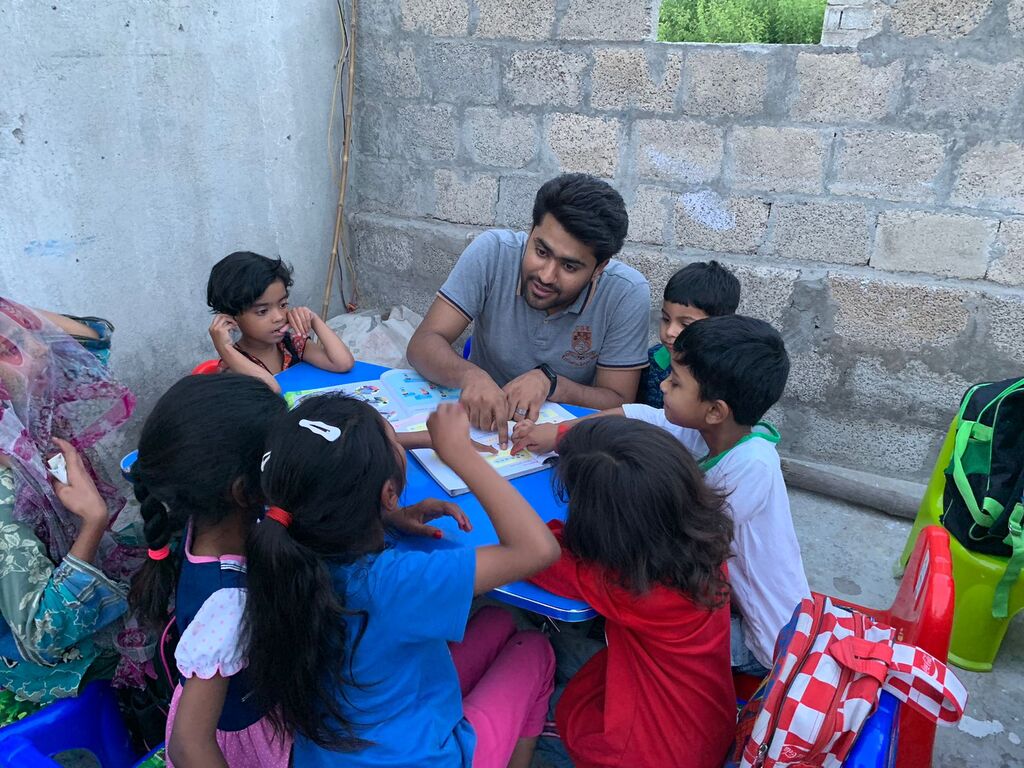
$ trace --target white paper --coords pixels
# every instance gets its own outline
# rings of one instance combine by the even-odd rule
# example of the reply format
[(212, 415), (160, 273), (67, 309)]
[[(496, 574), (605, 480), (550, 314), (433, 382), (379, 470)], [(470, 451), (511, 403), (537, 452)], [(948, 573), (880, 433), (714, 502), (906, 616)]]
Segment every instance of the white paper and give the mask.
[(48, 459), (46, 463), (48, 473), (58, 481), (65, 484), (68, 482), (65, 458), (62, 453), (57, 453)]
[[(544, 461), (555, 454), (551, 453), (535, 454), (525, 449), (516, 454), (500, 449), (497, 432), (485, 432), (471, 428), (470, 437), (475, 441), (499, 449), (497, 454), (481, 454), (504, 478), (512, 479), (545, 469)], [(412, 454), (428, 473), (449, 495), (456, 496), (468, 492), (468, 488), (462, 479), (444, 463), (433, 449), (414, 449)], [(577, 418), (560, 405), (551, 403), (543, 403), (536, 423), (559, 423)], [(397, 432), (421, 432), (426, 429), (426, 418), (422, 414), (394, 424)], [(514, 423), (509, 421), (509, 435), (514, 427)]]

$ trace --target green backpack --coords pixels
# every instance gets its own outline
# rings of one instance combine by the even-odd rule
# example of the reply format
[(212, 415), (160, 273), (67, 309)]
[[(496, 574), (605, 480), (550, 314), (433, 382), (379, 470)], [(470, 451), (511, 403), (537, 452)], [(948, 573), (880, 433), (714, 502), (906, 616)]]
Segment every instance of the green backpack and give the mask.
[(1024, 378), (975, 385), (965, 394), (955, 422), (956, 432), (951, 460), (945, 471), (944, 510), (941, 517), (942, 525), (968, 550), (1007, 558), (1007, 567), (994, 596), (993, 617), (1007, 617), (1009, 591), (1019, 577), (1024, 563), (1024, 499)]

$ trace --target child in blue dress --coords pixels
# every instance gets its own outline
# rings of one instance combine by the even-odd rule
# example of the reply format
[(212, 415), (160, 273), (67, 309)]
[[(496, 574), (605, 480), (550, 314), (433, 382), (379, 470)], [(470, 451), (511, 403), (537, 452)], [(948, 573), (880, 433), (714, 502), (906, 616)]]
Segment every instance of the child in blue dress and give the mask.
[(133, 580), (129, 601), (141, 618), (162, 629), (172, 601), (180, 639), (175, 654), (180, 680), (173, 697), (166, 731), (168, 766), (229, 766), (233, 768), (284, 768), (289, 762), (290, 742), (286, 735), (276, 739), (262, 711), (246, 698), (250, 690), (245, 677), (245, 655), (239, 639), (246, 573), (245, 542), (250, 529), (264, 509), (260, 483), (260, 459), (270, 424), (285, 408), (284, 401), (254, 377), (227, 374), (219, 376), (190, 376), (178, 382), (159, 399), (143, 428), (132, 476), (144, 521), (150, 559)]
[[(250, 573), (245, 620), (250, 679), (255, 697), (281, 731), (295, 733), (295, 766), (389, 766), (502, 768), (529, 765), (553, 686), (554, 657), (546, 637), (536, 632), (517, 632), (508, 612), (485, 607), (468, 622), (472, 597), (537, 573), (561, 554), (555, 538), (523, 497), (482, 458), (470, 442), (468, 418), (460, 404), (443, 405), (427, 420), (434, 450), (467, 483), (493, 524), (499, 543), (477, 549), (443, 542), (431, 552), (386, 548), (386, 525), (422, 522), (423, 512), (399, 510), (398, 499), (404, 485), (406, 458), (391, 427), (368, 404), (345, 397), (319, 397), (305, 401), (275, 425), (264, 460), (263, 489), (272, 508), (249, 540)], [(468, 522), (453, 504), (431, 512), (450, 514), (467, 530)]]

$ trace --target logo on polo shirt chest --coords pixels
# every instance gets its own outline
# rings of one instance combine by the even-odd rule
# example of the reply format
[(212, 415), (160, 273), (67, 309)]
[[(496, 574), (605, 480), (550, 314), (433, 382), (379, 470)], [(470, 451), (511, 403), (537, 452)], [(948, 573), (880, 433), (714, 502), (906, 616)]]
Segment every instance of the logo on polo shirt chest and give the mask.
[(571, 337), (571, 350), (564, 353), (561, 359), (573, 366), (582, 367), (588, 364), (598, 357), (598, 352), (592, 350), (592, 331), (590, 325), (579, 325), (574, 328)]

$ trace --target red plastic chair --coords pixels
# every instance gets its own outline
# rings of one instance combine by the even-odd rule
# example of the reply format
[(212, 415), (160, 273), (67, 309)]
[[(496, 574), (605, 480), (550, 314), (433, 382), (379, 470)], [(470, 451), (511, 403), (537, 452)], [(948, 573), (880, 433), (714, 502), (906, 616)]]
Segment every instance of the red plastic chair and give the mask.
[(220, 363), (220, 359), (210, 359), (199, 364), (190, 372), (194, 375), (217, 374)]
[[(927, 526), (922, 532), (910, 557), (896, 597), (890, 607), (882, 612), (834, 598), (833, 602), (872, 617), (899, 630), (898, 640), (921, 648), (942, 662), (947, 662), (953, 623), (955, 594), (948, 531), (938, 526)], [(895, 768), (927, 768), (931, 766), (936, 724), (905, 706), (900, 706), (899, 733)]]
[[(940, 661), (947, 662), (953, 623), (954, 589), (948, 531), (938, 526), (927, 526), (922, 532), (911, 555), (897, 594), (891, 606), (885, 610), (870, 609), (832, 596), (833, 603), (869, 616), (898, 630), (897, 640), (922, 648)], [(895, 768), (927, 768), (931, 766), (936, 724), (905, 706), (900, 706)], [(759, 679), (746, 675), (738, 675), (733, 677), (737, 700), (748, 700), (760, 684)]]

